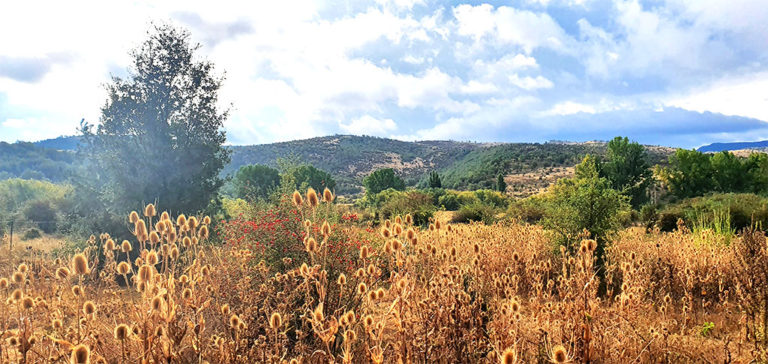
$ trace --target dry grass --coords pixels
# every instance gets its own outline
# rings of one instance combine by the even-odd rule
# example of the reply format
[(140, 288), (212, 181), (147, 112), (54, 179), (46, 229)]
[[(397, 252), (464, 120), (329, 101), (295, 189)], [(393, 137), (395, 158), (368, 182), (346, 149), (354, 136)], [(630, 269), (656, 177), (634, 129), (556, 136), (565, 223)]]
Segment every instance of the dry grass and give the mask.
[[(0, 286), (0, 361), (19, 363), (214, 363), (297, 362), (307, 363), (482, 362), (528, 362), (674, 363), (681, 362), (742, 363), (765, 360), (764, 310), (766, 243), (763, 233), (748, 233), (729, 246), (703, 244), (685, 230), (667, 234), (628, 230), (607, 251), (604, 271), (594, 265), (595, 241), (584, 241), (575, 254), (553, 248), (545, 231), (528, 225), (450, 225), (435, 223), (420, 231), (399, 218), (380, 227), (381, 244), (362, 247), (350, 275), (330, 269), (326, 239), (331, 228), (315, 218), (335, 206), (303, 196), (299, 208), (306, 224), (305, 260), (286, 264), (297, 268), (277, 272), (265, 263), (252, 264), (252, 251), (207, 244), (207, 218), (158, 217), (152, 210), (130, 216), (136, 239), (126, 244), (140, 257), (127, 261), (129, 247), (105, 234), (93, 238), (81, 254), (58, 260), (46, 253), (9, 255), (0, 259)], [(336, 229), (363, 229), (349, 224)]]

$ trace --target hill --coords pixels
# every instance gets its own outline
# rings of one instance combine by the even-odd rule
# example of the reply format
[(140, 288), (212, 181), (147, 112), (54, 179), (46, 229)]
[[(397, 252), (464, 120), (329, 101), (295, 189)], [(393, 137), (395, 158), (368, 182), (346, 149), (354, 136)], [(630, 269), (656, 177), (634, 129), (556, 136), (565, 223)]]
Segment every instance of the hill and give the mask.
[(223, 174), (231, 174), (243, 165), (252, 164), (261, 164), (276, 167), (278, 158), (296, 156), (301, 162), (311, 164), (332, 174), (338, 183), (337, 190), (341, 193), (352, 193), (361, 191), (361, 182), (364, 176), (377, 169), (384, 168), (392, 168), (412, 186), (428, 171), (446, 168), (472, 151), (482, 147), (487, 144), (449, 141), (430, 141), (408, 142), (390, 139), (365, 136), (335, 135), (331, 136), (269, 144), (248, 146), (232, 146), (232, 162), (224, 169)]
[(763, 150), (768, 148), (768, 140), (763, 141), (745, 142), (714, 143), (700, 147), (697, 151), (706, 152), (734, 151), (739, 150)]
[(31, 143), (37, 146), (42, 148), (58, 150), (75, 151), (80, 141), (80, 136), (61, 136), (56, 138), (43, 140)]
[(28, 179), (38, 179), (56, 182), (67, 180), (70, 176), (75, 158), (74, 152), (68, 151), (63, 151), (39, 147), (33, 143), (19, 142), (11, 144), (0, 141), (0, 179), (14, 178), (16, 177)]
[[(604, 155), (606, 147), (604, 142), (573, 143), (561, 142), (533, 143), (479, 143), (448, 141), (422, 141), (410, 142), (367, 136), (336, 135), (278, 143), (246, 146), (227, 146), (232, 152), (232, 159), (222, 172), (223, 176), (231, 175), (246, 164), (261, 164), (276, 167), (278, 159), (292, 156), (302, 163), (311, 164), (332, 174), (337, 181), (337, 193), (354, 194), (362, 191), (362, 178), (373, 171), (382, 168), (392, 168), (411, 186), (426, 186), (426, 174), (434, 170), (440, 174), (444, 187), (460, 189), (492, 188), (499, 173), (504, 175), (511, 193), (517, 196), (527, 196), (545, 188), (559, 178), (571, 175), (573, 167), (587, 154)], [(66, 180), (76, 159), (74, 153), (80, 138), (75, 136), (51, 139), (33, 143), (0, 144), (0, 156), (4, 157), (0, 165), (0, 178), (20, 177), (46, 179), (54, 182)], [(648, 147), (652, 164), (664, 163), (673, 149), (662, 147)]]

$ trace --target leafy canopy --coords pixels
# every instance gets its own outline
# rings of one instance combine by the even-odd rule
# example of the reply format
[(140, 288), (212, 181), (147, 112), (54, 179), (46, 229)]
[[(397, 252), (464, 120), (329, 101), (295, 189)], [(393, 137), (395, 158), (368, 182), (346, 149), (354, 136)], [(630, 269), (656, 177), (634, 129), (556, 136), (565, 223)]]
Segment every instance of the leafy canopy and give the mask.
[(405, 190), (405, 183), (400, 177), (396, 176), (392, 168), (386, 168), (374, 171), (363, 179), (363, 184), (368, 194), (375, 194), (390, 188), (397, 190)]
[(633, 207), (637, 207), (646, 200), (646, 191), (650, 183), (651, 169), (650, 171), (647, 153), (644, 147), (636, 142), (630, 142), (627, 137), (616, 137), (607, 144), (606, 161), (602, 166), (601, 173), (605, 177), (610, 181), (612, 188), (619, 191), (629, 198)]
[(272, 191), (280, 184), (280, 176), (278, 170), (267, 166), (259, 165), (247, 165), (240, 168), (234, 177), (233, 181), (236, 197), (248, 200), (253, 200), (267, 198)]

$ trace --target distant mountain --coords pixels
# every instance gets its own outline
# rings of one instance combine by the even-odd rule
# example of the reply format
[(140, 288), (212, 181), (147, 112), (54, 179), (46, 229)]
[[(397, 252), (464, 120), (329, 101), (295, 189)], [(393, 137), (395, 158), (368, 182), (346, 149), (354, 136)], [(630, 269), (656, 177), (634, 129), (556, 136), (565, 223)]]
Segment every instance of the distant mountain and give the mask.
[(33, 143), (33, 144), (42, 148), (60, 150), (65, 150), (72, 151), (76, 150), (78, 145), (80, 141), (80, 137), (76, 136), (62, 136), (52, 139), (48, 139), (36, 142)]
[(768, 140), (765, 141), (747, 142), (714, 143), (700, 147), (697, 151), (706, 152), (711, 152), (730, 151), (746, 149), (761, 149), (768, 148)]

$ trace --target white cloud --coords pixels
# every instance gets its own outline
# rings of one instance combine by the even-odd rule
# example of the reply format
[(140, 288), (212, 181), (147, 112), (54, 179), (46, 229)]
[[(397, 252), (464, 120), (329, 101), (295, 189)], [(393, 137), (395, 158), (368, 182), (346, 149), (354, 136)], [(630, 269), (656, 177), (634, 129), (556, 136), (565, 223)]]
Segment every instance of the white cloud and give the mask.
[(397, 129), (396, 123), (391, 119), (377, 119), (369, 115), (365, 115), (361, 117), (353, 120), (347, 124), (339, 123), (339, 127), (346, 133), (361, 135), (384, 136)]
[(665, 103), (668, 105), (701, 112), (707, 111), (719, 113), (726, 115), (734, 115), (748, 117), (768, 121), (768, 72), (762, 72), (739, 77), (727, 77), (711, 84), (692, 91), (688, 95), (674, 97)]
[(518, 45), (529, 55), (535, 48), (544, 47), (563, 52), (568, 52), (567, 48), (569, 41), (569, 37), (556, 21), (547, 14), (518, 9), (507, 6), (502, 6), (494, 9), (493, 5), (485, 4), (475, 6), (463, 4), (454, 8), (454, 14), (458, 23), (458, 34), (473, 37), (476, 42), (486, 37), (493, 43)]
[(551, 115), (570, 115), (578, 113), (589, 113), (594, 114), (596, 111), (595, 107), (590, 105), (575, 102), (571, 101), (566, 101), (554, 105), (552, 108), (542, 113), (542, 115), (546, 116)]
[(508, 76), (510, 82), (514, 85), (525, 90), (531, 90), (552, 88), (555, 85), (549, 80), (541, 76), (531, 77), (528, 76), (522, 77), (516, 74), (513, 74)]

